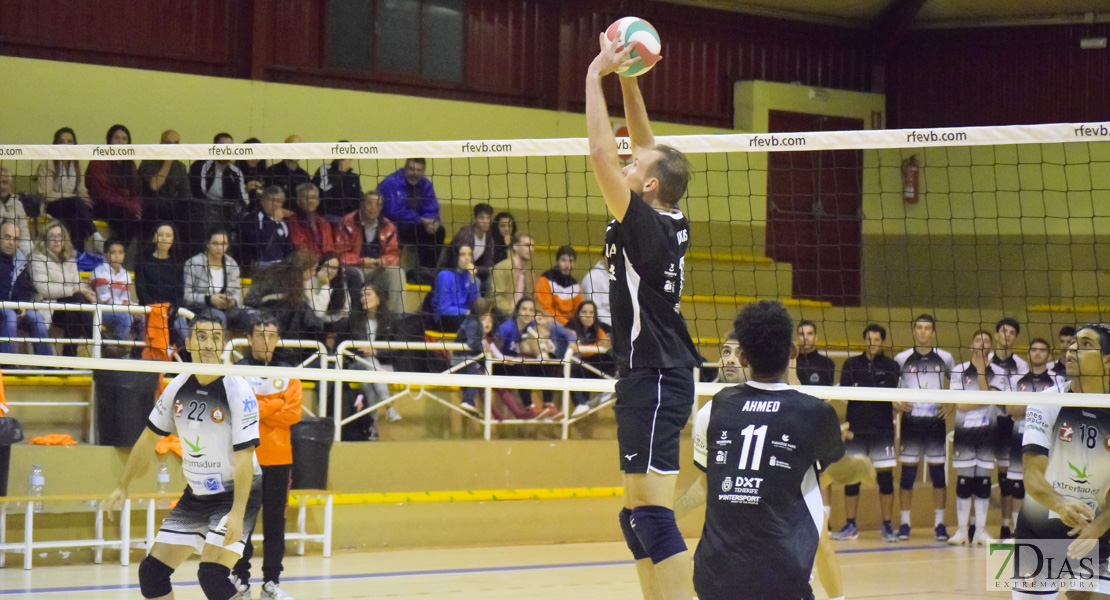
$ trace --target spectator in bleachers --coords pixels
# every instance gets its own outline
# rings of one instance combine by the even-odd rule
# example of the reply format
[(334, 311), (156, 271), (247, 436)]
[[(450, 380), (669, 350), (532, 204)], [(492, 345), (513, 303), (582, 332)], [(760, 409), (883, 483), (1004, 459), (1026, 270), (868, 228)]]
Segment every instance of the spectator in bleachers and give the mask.
[(176, 231), (171, 223), (161, 223), (156, 227), (149, 245), (135, 261), (134, 280), (138, 302), (144, 306), (163, 304), (169, 304), (168, 314), (180, 336), (179, 342), (182, 346), (188, 334), (185, 319), (175, 313), (184, 304), (184, 267), (175, 245)]
[[(244, 301), (244, 305), (255, 311), (267, 311), (274, 314), (285, 339), (312, 340), (318, 338), (323, 330), (323, 322), (318, 319), (306, 294), (306, 285), (311, 279), (316, 269), (317, 261), (309, 250), (297, 250), (283, 261), (256, 272), (251, 288)], [(311, 352), (294, 352), (304, 358)]]
[[(473, 208), (473, 221), (469, 224), (461, 227), (452, 239), (451, 246), (456, 248), (467, 244), (474, 248), (474, 262), (476, 274), (480, 281), (483, 289), (488, 289), (488, 278), (495, 263), (494, 258), (494, 236), (490, 234), (490, 230), (493, 210), (489, 204), (481, 203)], [(449, 265), (444, 264), (444, 269)]]
[(508, 258), (513, 239), (517, 236), (517, 225), (514, 216), (508, 211), (498, 213), (493, 220), (496, 227), (493, 238), (494, 242), (494, 253), (493, 257), (494, 265)]
[[(344, 335), (337, 337), (337, 344), (349, 340), (376, 342), (392, 341), (397, 335), (395, 316), (388, 309), (387, 291), (382, 288), (376, 288), (372, 285), (365, 285), (360, 294), (359, 308), (352, 310), (348, 332)], [(388, 351), (368, 347), (356, 349), (356, 353), (361, 360), (351, 358), (344, 363), (344, 367), (362, 370), (393, 371), (392, 366), (383, 362), (390, 355)], [(382, 383), (361, 383), (360, 392), (348, 410), (351, 415), (390, 397), (388, 385)], [(368, 415), (366, 420), (362, 421), (364, 433), (355, 437), (359, 439), (374, 440), (379, 438), (376, 410)], [(391, 422), (399, 420), (402, 416), (390, 405), (386, 415)]]
[[(299, 188), (303, 185), (311, 182), (311, 177), (299, 164), (299, 159), (286, 159), (269, 167), (265, 180), (266, 187), (273, 186), (279, 186), (285, 193), (287, 199), (297, 198)], [(286, 144), (301, 143), (301, 139), (296, 135), (291, 135), (284, 140)]]
[[(558, 323), (551, 314), (541, 307), (537, 307), (535, 319), (524, 332), (520, 350), (525, 357), (539, 359), (533, 363), (524, 363), (529, 376), (563, 377), (563, 370), (560, 365), (541, 362), (537, 361), (563, 361), (569, 347), (576, 341), (575, 334)], [(551, 390), (542, 390), (543, 408), (535, 418), (542, 419), (561, 419), (564, 413), (554, 403), (555, 392)]]
[[(120, 240), (109, 240), (105, 245), (106, 262), (100, 264), (92, 271), (91, 284), (98, 303), (121, 306), (127, 306), (136, 303), (135, 293), (131, 275), (123, 266), (126, 253), (126, 245)], [(141, 330), (144, 320), (142, 315), (125, 312), (114, 312), (104, 311), (101, 315), (101, 321), (113, 339), (120, 340), (133, 340), (132, 329)]]
[[(467, 344), (469, 351), (456, 351), (452, 358), (452, 366), (457, 366), (468, 360), (485, 355), (495, 359), (504, 358), (496, 344), (493, 327), (494, 323), (491, 304), (483, 298), (478, 298), (472, 304), (465, 320), (461, 324), (456, 337), (457, 341)], [(461, 388), (462, 396), (460, 407), (464, 410), (473, 414), (479, 414), (477, 407), (476, 400), (481, 392), (481, 388)], [(461, 373), (480, 375), (486, 374), (484, 363), (480, 358), (457, 371)], [(496, 404), (491, 409), (491, 415), (498, 420), (503, 420), (504, 414)], [(502, 397), (512, 394), (507, 390), (495, 387), (494, 392)]]
[(228, 253), (229, 237), (227, 231), (217, 227), (208, 233), (206, 251), (195, 255), (186, 261), (184, 268), (184, 306), (197, 313), (211, 314), (220, 319), (226, 329), (231, 323), (231, 329), (242, 329), (241, 317), (243, 304), (239, 265)]
[[(140, 163), (139, 172), (142, 179), (143, 215), (143, 237), (149, 237), (156, 225), (163, 222), (177, 222), (191, 218), (186, 211), (191, 194), (187, 169), (181, 161), (170, 159), (165, 160), (145, 160)], [(160, 139), (161, 144), (180, 144), (180, 134), (176, 131), (171, 129), (163, 132)]]
[(322, 256), (317, 264), (312, 277), (306, 282), (305, 291), (316, 317), (323, 322), (327, 331), (346, 330), (348, 324), (344, 321), (349, 317), (351, 296), (342, 273), (342, 266), (337, 253), (331, 252)]
[(606, 325), (611, 327), (610, 295), (610, 277), (606, 261), (603, 257), (593, 266), (583, 279), (581, 286), (583, 299), (591, 301), (596, 305), (597, 319)]
[(536, 289), (531, 266), (533, 243), (531, 236), (522, 233), (511, 242), (509, 257), (494, 266), (491, 276), (488, 297), (493, 303), (495, 309), (502, 315), (512, 315), (517, 304), (524, 297), (533, 297)]
[[(265, 182), (266, 174), (268, 170), (266, 161), (261, 159), (248, 159), (236, 161), (236, 166), (240, 169), (251, 207), (260, 198), (265, 187)], [(257, 144), (262, 142), (256, 137), (250, 137), (242, 143), (247, 144)]]
[(811, 385), (830, 386), (834, 385), (835, 364), (832, 360), (820, 352), (816, 346), (818, 338), (817, 329), (814, 322), (807, 320), (803, 320), (798, 323), (797, 332), (799, 352), (796, 362), (798, 378), (802, 385)]
[[(81, 279), (76, 260), (76, 254), (72, 246), (68, 232), (60, 222), (52, 221), (44, 229), (31, 257), (31, 276), (37, 301), (83, 304), (96, 302), (96, 295)], [(86, 312), (50, 309), (42, 312), (43, 323), (51, 323), (63, 330), (63, 336), (67, 338), (88, 337), (92, 322), (91, 313)], [(76, 356), (76, 345), (67, 343), (63, 345), (63, 356)], [(54, 352), (42, 352), (49, 355)]]
[(278, 186), (269, 186), (263, 191), (258, 201), (258, 210), (245, 213), (239, 222), (239, 256), (243, 267), (264, 267), (281, 261), (294, 251), (288, 224), (285, 219), (292, 213), (284, 208), (285, 200), (284, 192)]
[[(98, 161), (90, 161), (86, 171), (86, 183), (92, 204), (92, 213), (95, 218), (103, 220), (108, 223), (110, 237), (127, 241), (139, 234), (142, 211), (141, 181), (134, 160)], [(130, 132), (124, 125), (116, 124), (109, 129), (106, 137), (107, 145), (128, 145), (132, 142)]]
[(335, 228), (335, 247), (342, 263), (350, 271), (360, 273), (362, 282), (385, 288), (389, 293), (391, 311), (398, 314), (404, 312), (402, 293), (405, 287), (406, 279), (404, 272), (400, 267), (400, 250), (395, 225), (381, 214), (382, 196), (376, 191), (368, 191), (363, 195), (359, 209), (346, 215)]
[(305, 182), (297, 187), (295, 208), (288, 220), (289, 230), (293, 248), (297, 250), (309, 250), (317, 261), (324, 253), (335, 252), (335, 237), (330, 223), (319, 214), (317, 210), (319, 206), (319, 192), (314, 184)]
[(576, 252), (570, 245), (564, 245), (557, 250), (556, 259), (556, 266), (550, 269), (537, 279), (535, 297), (539, 306), (554, 317), (561, 324), (566, 324), (575, 313), (578, 306), (583, 300), (580, 283), (572, 276), (577, 256)]
[(360, 175), (353, 168), (354, 161), (350, 159), (337, 159), (321, 166), (313, 177), (312, 181), (319, 189), (322, 195), (322, 205), (321, 212), (330, 223), (337, 223), (346, 215), (358, 210), (363, 194)]
[[(609, 353), (612, 347), (611, 336), (611, 327), (598, 319), (598, 306), (591, 300), (584, 300), (578, 307), (573, 318), (568, 322), (567, 327), (577, 336), (578, 356), (583, 363), (591, 366), (604, 374), (615, 375), (617, 365)], [(571, 393), (575, 406), (573, 416), (579, 416), (589, 411), (588, 401), (589, 397), (586, 392), (576, 391)], [(598, 374), (575, 363), (572, 369), (572, 376), (577, 377), (597, 378)]]
[[(19, 227), (14, 221), (4, 220), (0, 226), (0, 301), (29, 302), (33, 300), (33, 289), (27, 255), (18, 247), (21, 238)], [(22, 316), (33, 337), (48, 337), (47, 325), (41, 313), (34, 310), (26, 311), (14, 309), (1, 309), (0, 336), (13, 337), (17, 336), (17, 327)], [(50, 354), (50, 344), (41, 342), (34, 344), (35, 354)], [(0, 341), (0, 353), (13, 353), (13, 343), (8, 341)]]
[(471, 304), (480, 296), (479, 283), (474, 271), (473, 248), (467, 245), (457, 246), (452, 244), (451, 248), (454, 267), (449, 269), (446, 268), (438, 273), (432, 292), (432, 305), (435, 318), (434, 324), (438, 331), (449, 332), (457, 331), (468, 312)]
[[(85, 184), (85, 179), (78, 160), (45, 160), (39, 164), (37, 174), (37, 191), (43, 198), (46, 214), (64, 223), (78, 247), (83, 249), (88, 236), (99, 235), (93, 222), (92, 211), (92, 202)], [(53, 144), (65, 144), (72, 145), (77, 143), (74, 131), (68, 127), (63, 127), (54, 134)]]
[(400, 244), (415, 246), (417, 253), (419, 267), (430, 272), (436, 268), (440, 249), (443, 244), (446, 233), (440, 221), (440, 207), (432, 182), (425, 175), (426, 161), (422, 158), (409, 158), (402, 168), (384, 178), (377, 187), (383, 198), (383, 215), (396, 225)]
[[(197, 161), (193, 163), (190, 169), (190, 185), (193, 201), (187, 212), (187, 220), (185, 224), (183, 244), (189, 254), (204, 253), (208, 239), (207, 234), (214, 227), (225, 227), (236, 220), (236, 216), (246, 208), (249, 201), (243, 175), (239, 168), (229, 160)], [(213, 144), (230, 144), (235, 142), (231, 135), (222, 132), (214, 135)]]
[[(536, 364), (525, 363), (524, 333), (534, 324), (536, 315), (536, 306), (532, 297), (522, 297), (516, 304), (511, 318), (503, 322), (498, 328), (495, 335), (496, 346), (506, 362), (495, 367), (494, 374), (501, 374), (523, 376), (537, 375)], [(521, 402), (517, 403), (514, 398), (503, 399), (507, 408), (517, 419), (533, 419), (546, 412), (538, 406), (532, 404), (532, 390), (523, 389), (519, 390)]]
[(5, 167), (0, 167), (0, 219), (12, 221), (18, 225), (20, 232), (19, 246), (26, 256), (30, 254), (32, 247), (28, 231), (30, 226), (23, 203), (20, 199), (18, 194), (14, 194), (14, 181), (10, 171)]

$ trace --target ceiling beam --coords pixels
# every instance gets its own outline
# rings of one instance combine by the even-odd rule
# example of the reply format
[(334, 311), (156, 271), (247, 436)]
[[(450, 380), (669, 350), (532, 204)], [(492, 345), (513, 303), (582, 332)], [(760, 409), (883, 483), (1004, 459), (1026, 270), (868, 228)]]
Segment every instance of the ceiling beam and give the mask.
[(871, 33), (872, 92), (885, 93), (886, 69), (891, 51), (905, 37), (920, 10), (928, 0), (894, 0), (877, 22)]

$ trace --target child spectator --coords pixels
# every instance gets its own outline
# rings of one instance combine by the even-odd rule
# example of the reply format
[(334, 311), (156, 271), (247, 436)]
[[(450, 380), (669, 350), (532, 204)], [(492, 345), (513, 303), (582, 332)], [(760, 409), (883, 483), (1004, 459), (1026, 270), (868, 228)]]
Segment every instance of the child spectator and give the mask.
[[(95, 268), (92, 274), (91, 286), (95, 292), (98, 303), (119, 306), (127, 306), (134, 303), (135, 293), (130, 272), (122, 266), (126, 253), (126, 245), (120, 240), (110, 240), (105, 246), (107, 262), (102, 263)], [(101, 321), (114, 340), (133, 340), (131, 333), (133, 327), (141, 329), (144, 322), (142, 315), (125, 312), (102, 311)]]
[(440, 331), (457, 331), (465, 318), (470, 306), (479, 296), (479, 286), (474, 270), (472, 246), (451, 246), (454, 253), (454, 268), (440, 271), (433, 289), (433, 298), (432, 302), (435, 318)]
[(559, 248), (556, 255), (557, 265), (544, 273), (536, 282), (536, 299), (539, 306), (552, 316), (561, 324), (566, 324), (574, 314), (578, 306), (583, 300), (579, 283), (573, 276), (573, 270), (577, 256), (576, 252), (570, 245), (564, 245)]

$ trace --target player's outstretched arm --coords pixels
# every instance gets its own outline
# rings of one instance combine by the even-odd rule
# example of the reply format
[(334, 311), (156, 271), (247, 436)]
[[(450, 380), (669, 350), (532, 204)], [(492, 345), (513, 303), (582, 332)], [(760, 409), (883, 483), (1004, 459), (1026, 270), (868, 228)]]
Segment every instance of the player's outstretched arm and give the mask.
[(638, 83), (638, 78), (628, 77), (620, 77), (625, 113), (633, 154), (655, 147), (654, 135), (643, 98)]
[(254, 446), (235, 452), (233, 456), (234, 470), (233, 479), (234, 483), (233, 498), (233, 505), (228, 515), (224, 539), (225, 546), (237, 542), (242, 537), (245, 512), (251, 491), (253, 475)]
[(120, 509), (127, 496), (127, 490), (130, 483), (136, 474), (143, 471), (151, 461), (156, 445), (162, 436), (147, 427), (143, 432), (131, 451), (116, 487), (106, 502), (109, 518), (113, 518), (113, 511)]
[(607, 206), (617, 220), (621, 222), (626, 212), (631, 196), (620, 166), (615, 136), (609, 121), (609, 116), (601, 83), (604, 76), (614, 72), (622, 65), (631, 62), (629, 49), (620, 50), (618, 41), (611, 42), (601, 33), (600, 41), (601, 50), (589, 66), (586, 79), (586, 113), (591, 165)]

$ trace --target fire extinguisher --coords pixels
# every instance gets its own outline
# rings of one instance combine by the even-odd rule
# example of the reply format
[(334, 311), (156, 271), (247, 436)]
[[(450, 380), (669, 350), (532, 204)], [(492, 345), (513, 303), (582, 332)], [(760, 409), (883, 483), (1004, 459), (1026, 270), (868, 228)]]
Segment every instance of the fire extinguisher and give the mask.
[(912, 155), (902, 163), (901, 168), (903, 191), (903, 200), (907, 203), (914, 204), (918, 202), (919, 184), (919, 177), (920, 169), (915, 155)]

